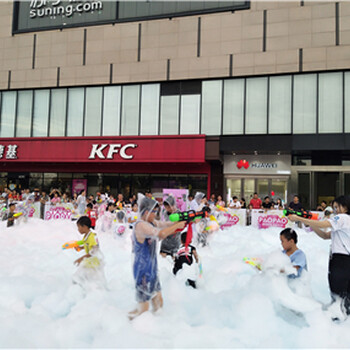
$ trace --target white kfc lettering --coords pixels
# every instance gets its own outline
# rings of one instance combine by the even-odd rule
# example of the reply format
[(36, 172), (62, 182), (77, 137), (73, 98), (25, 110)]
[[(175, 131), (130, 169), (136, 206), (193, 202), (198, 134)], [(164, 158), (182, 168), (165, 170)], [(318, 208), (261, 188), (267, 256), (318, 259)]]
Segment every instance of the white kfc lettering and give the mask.
[(120, 151), (120, 154), (123, 159), (133, 159), (133, 155), (127, 155), (126, 153), (126, 149), (129, 148), (135, 148), (138, 146), (135, 144), (127, 144), (123, 146)]
[[(134, 156), (126, 153), (127, 149), (132, 148), (136, 148), (138, 144), (127, 144), (123, 146), (120, 144), (101, 144), (101, 146), (98, 144), (93, 144), (89, 159), (96, 159), (96, 155), (99, 159), (114, 159), (114, 154), (119, 154), (122, 159), (133, 159)], [(107, 157), (103, 154), (103, 150), (106, 149), (107, 146), (109, 146)]]
[(111, 144), (109, 147), (108, 156), (107, 154), (107, 159), (113, 159), (113, 154), (117, 154), (119, 151), (120, 146), (121, 148), (121, 144)]
[(94, 159), (96, 158), (96, 154), (100, 159), (105, 159), (105, 157), (102, 152), (102, 150), (106, 148), (109, 145), (107, 144), (102, 144), (99, 148), (99, 145), (98, 144), (94, 144), (93, 143), (91, 152), (89, 158), (90, 159)]

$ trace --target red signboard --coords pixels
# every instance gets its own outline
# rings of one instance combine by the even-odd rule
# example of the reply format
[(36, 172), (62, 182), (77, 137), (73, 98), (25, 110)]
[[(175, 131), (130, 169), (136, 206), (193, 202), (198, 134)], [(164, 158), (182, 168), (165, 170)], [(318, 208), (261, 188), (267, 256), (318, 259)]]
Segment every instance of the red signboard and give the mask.
[(64, 163), (162, 163), (205, 163), (205, 135), (187, 135), (185, 136), (150, 136), (128, 137), (82, 137), (38, 138), (22, 138), (0, 139), (0, 162), (18, 163), (19, 162), (30, 162), (43, 163), (47, 162)]

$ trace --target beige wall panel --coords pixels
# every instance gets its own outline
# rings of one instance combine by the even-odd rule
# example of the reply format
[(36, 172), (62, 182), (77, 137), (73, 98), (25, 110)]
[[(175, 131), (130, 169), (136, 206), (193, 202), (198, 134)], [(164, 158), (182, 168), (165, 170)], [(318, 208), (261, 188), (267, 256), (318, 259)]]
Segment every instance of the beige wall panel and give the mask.
[(277, 65), (276, 68), (276, 73), (289, 73), (298, 72), (299, 70), (299, 65), (297, 64), (285, 64), (283, 65)]
[(8, 85), (8, 71), (0, 70), (0, 89), (7, 89)]
[(318, 33), (312, 34), (312, 47), (321, 47), (334, 46), (335, 44), (335, 33), (325, 32), (327, 33)]
[(315, 3), (312, 7), (312, 18), (321, 18), (334, 17), (335, 13), (335, 1), (330, 1), (332, 2), (329, 2), (318, 4)]
[(306, 48), (304, 49), (303, 50), (303, 60), (304, 64), (307, 63), (315, 63), (326, 62), (327, 53), (326, 48)]
[(290, 21), (301, 20), (311, 20), (312, 16), (312, 7), (306, 6), (298, 6), (294, 8), (290, 8), (288, 11), (289, 19)]

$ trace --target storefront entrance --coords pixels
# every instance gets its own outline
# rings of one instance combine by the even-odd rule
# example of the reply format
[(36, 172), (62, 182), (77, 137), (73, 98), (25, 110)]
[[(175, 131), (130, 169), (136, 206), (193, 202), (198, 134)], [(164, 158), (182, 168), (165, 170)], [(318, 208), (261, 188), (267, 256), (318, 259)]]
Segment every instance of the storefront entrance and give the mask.
[(327, 205), (330, 205), (332, 201), (338, 196), (342, 194), (348, 194), (350, 189), (350, 174), (341, 172), (332, 171), (307, 171), (307, 172), (298, 172), (298, 193), (300, 196), (300, 201), (304, 204), (306, 209), (315, 209), (322, 201), (326, 201)]
[(253, 178), (226, 178), (226, 192), (229, 197), (236, 196), (239, 198), (244, 198), (248, 204), (254, 193), (257, 192), (260, 198), (265, 198), (263, 197), (268, 196), (274, 200), (280, 198), (283, 202), (287, 202), (288, 178), (281, 177), (283, 178), (265, 178), (267, 177), (261, 178), (257, 177)]

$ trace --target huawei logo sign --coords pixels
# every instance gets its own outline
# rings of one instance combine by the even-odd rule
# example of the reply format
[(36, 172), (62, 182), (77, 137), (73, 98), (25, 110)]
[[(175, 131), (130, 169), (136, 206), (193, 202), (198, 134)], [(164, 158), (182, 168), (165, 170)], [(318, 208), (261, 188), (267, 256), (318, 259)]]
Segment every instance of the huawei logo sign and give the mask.
[(249, 162), (247, 160), (243, 159), (242, 161), (242, 159), (238, 162), (237, 163), (237, 168), (240, 169), (243, 167), (243, 168), (248, 169), (249, 165)]

